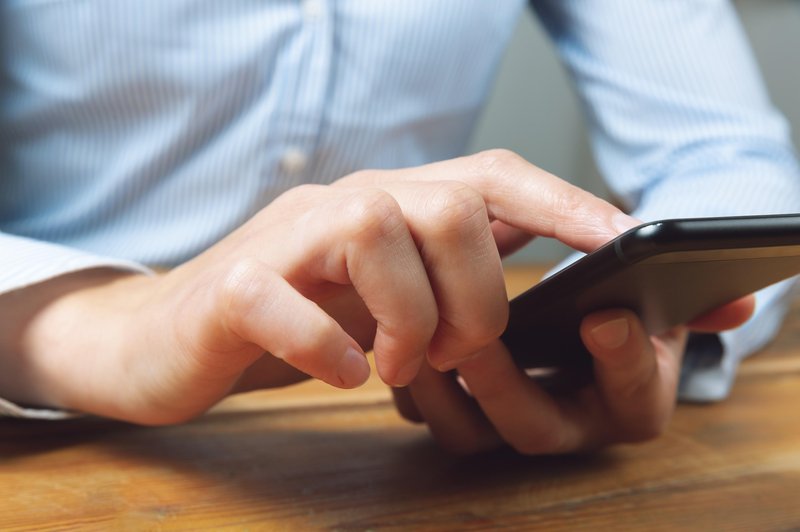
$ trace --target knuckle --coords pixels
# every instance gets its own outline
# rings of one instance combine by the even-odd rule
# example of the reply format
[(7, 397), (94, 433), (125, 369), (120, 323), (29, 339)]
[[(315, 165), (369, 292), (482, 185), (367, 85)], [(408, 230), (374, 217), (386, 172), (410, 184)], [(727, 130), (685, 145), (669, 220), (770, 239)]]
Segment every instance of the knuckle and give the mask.
[(592, 201), (595, 197), (589, 193), (568, 184), (564, 189), (558, 192), (552, 200), (552, 213), (551, 226), (548, 231), (549, 236), (562, 240), (577, 234), (591, 234), (597, 232), (597, 220), (592, 211)]
[(333, 184), (336, 186), (352, 186), (362, 184), (375, 182), (378, 179), (380, 172), (376, 170), (368, 169), (362, 169), (349, 174), (336, 180)]
[(315, 184), (304, 183), (291, 188), (282, 195), (288, 195), (302, 198), (313, 195), (317, 193), (321, 190), (327, 188), (323, 185)]
[(488, 213), (484, 199), (477, 191), (465, 183), (457, 182), (441, 182), (427, 199), (427, 209), (432, 215), (434, 228), (447, 232), (455, 230), (461, 232), (488, 224)]
[(327, 187), (317, 184), (302, 184), (291, 188), (284, 192), (277, 198), (273, 202), (273, 204), (284, 205), (291, 208), (295, 208), (299, 205), (306, 204), (319, 196)]
[(369, 185), (383, 181), (395, 171), (393, 170), (383, 170), (372, 168), (368, 168), (363, 170), (358, 170), (338, 179), (332, 183), (333, 186), (342, 187), (360, 186)]
[(397, 232), (399, 228), (405, 226), (405, 221), (401, 208), (395, 199), (388, 193), (378, 189), (369, 189), (360, 191), (346, 199), (345, 215), (343, 219), (347, 220), (350, 239), (361, 242), (368, 242), (385, 238)]
[(471, 156), (477, 172), (480, 175), (503, 175), (516, 168), (522, 163), (527, 163), (521, 156), (510, 150), (502, 148), (494, 148), (496, 149), (485, 150)]
[(273, 298), (267, 298), (263, 295), (272, 291), (272, 287), (275, 277), (263, 264), (254, 259), (243, 259), (236, 262), (224, 273), (218, 286), (216, 299), (220, 312), (227, 327), (234, 332), (241, 331), (246, 317), (253, 312), (256, 307), (265, 305)]
[(560, 194), (555, 198), (555, 208), (556, 212), (568, 219), (586, 210), (588, 205), (587, 198), (587, 194), (580, 189), (571, 185), (567, 185)]

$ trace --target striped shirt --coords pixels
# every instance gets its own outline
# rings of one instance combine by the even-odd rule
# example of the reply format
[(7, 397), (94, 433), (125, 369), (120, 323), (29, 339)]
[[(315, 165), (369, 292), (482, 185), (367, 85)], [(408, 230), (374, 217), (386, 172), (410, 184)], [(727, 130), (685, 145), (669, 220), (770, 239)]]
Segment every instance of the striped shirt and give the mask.
[[(149, 266), (174, 266), (200, 253), (286, 190), (302, 183), (326, 183), (361, 168), (399, 168), (461, 155), (484, 102), (507, 43), (525, 3), (454, 0), (383, 2), (376, 0), (136, 0), (5, 0), (0, 9), (0, 294), (69, 272), (101, 265), (145, 272)], [(613, 194), (641, 219), (800, 211), (800, 171), (791, 147), (787, 123), (770, 103), (733, 7), (725, 0), (535, 0), (530, 3), (552, 39), (582, 98), (597, 159)], [(739, 330), (722, 335), (725, 356), (700, 357), (683, 378), (683, 396), (708, 400), (726, 395), (739, 360), (768, 341), (783, 316), (789, 286), (784, 284), (759, 294), (758, 317)]]

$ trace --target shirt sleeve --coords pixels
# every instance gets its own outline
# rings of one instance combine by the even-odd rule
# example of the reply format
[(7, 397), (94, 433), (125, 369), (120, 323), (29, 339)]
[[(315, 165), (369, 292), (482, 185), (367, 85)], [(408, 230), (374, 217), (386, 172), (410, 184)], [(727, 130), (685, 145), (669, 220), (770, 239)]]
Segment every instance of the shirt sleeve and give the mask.
[(103, 267), (144, 274), (152, 274), (152, 270), (143, 265), (127, 260), (94, 254), (56, 244), (0, 233), (0, 294), (23, 288), (69, 273), (95, 268)]
[[(531, 3), (553, 40), (575, 83), (585, 108), (596, 159), (614, 197), (636, 216), (645, 221), (662, 218), (796, 212), (800, 206), (800, 173), (786, 120), (771, 104), (735, 10), (727, 0), (638, 0), (535, 0)], [(786, 311), (792, 284), (790, 280), (757, 293), (757, 314), (743, 327), (720, 335), (717, 341), (692, 341), (689, 347), (680, 392), (683, 399), (706, 401), (724, 398), (729, 392), (739, 361), (768, 342), (775, 334)]]
[[(150, 269), (140, 264), (127, 260), (97, 255), (51, 243), (33, 240), (12, 235), (0, 233), (0, 294), (20, 289), (70, 273), (95, 268), (111, 268), (135, 273), (152, 274)], [(62, 419), (74, 417), (73, 413), (55, 410), (22, 407), (0, 398), (0, 416), (7, 416), (40, 419)]]

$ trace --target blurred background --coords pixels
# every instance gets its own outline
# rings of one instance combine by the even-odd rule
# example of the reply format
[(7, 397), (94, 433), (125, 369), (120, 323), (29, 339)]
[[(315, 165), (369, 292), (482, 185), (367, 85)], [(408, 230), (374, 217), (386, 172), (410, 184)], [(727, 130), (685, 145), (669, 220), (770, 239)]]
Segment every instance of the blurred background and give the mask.
[[(605, 197), (605, 187), (595, 167), (575, 94), (550, 43), (532, 13), (528, 12), (520, 22), (503, 63), (490, 101), (471, 143), (470, 152), (495, 147), (510, 148), (543, 168)], [(795, 148), (800, 146), (800, 0), (739, 0), (735, 2), (760, 64), (774, 103), (782, 110), (792, 124)], [(511, 258), (511, 262), (554, 261), (563, 257), (568, 251), (557, 243), (542, 238)]]

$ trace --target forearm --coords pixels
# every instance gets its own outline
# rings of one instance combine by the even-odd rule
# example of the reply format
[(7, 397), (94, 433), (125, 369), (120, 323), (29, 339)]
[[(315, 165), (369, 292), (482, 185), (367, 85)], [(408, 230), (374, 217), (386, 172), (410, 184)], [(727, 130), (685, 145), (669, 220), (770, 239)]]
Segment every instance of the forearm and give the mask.
[(793, 151), (786, 121), (772, 105), (732, 3), (721, 0), (703, 2), (647, 0), (633, 4), (624, 0), (569, 2), (537, 0), (536, 5), (574, 78), (587, 110), (592, 139), (599, 165), (612, 191), (643, 219), (686, 216), (795, 211), (800, 203), (800, 171)]

